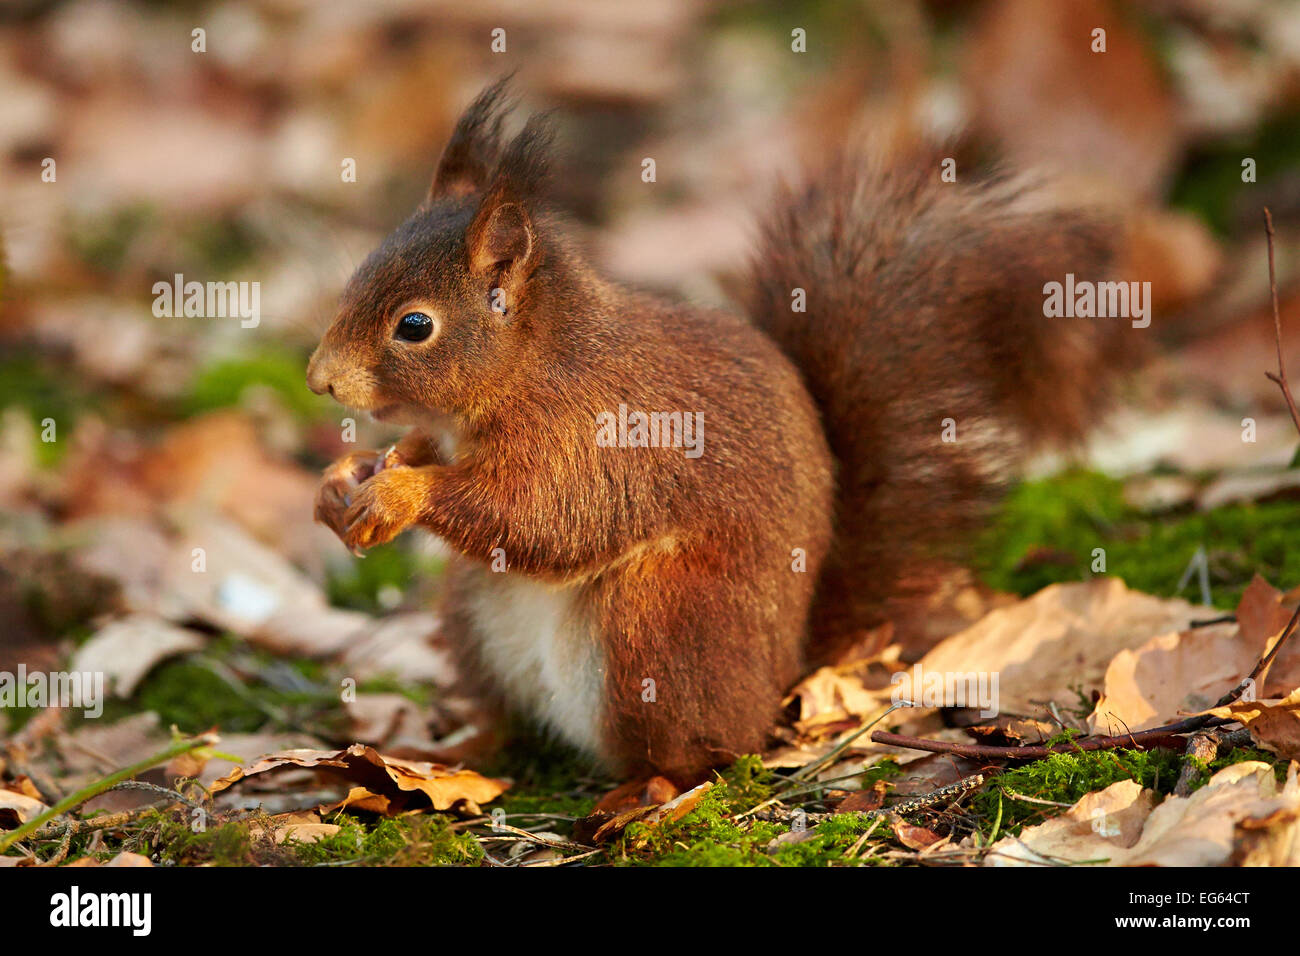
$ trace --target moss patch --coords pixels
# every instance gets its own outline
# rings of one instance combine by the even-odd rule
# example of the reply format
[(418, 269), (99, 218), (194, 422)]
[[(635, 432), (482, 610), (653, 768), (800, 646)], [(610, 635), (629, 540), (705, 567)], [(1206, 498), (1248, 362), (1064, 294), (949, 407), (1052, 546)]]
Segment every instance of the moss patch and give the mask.
[[(1214, 605), (1232, 610), (1256, 571), (1276, 583), (1300, 581), (1300, 549), (1294, 548), (1291, 530), (1300, 520), (1300, 502), (1286, 500), (1225, 506), (1211, 512), (1154, 517), (1142, 514), (1124, 503), (1122, 482), (1094, 472), (1074, 471), (1044, 480), (1023, 483), (1007, 497), (997, 518), (976, 549), (978, 566), (985, 581), (994, 587), (1027, 596), (1054, 582), (1082, 580), (1093, 575), (1094, 549), (1105, 549), (1105, 573), (1120, 577), (1132, 588), (1159, 596), (1173, 596), (1181, 578), (1198, 547), (1206, 547)], [(1183, 592), (1189, 599), (1198, 600), (1192, 583)]]

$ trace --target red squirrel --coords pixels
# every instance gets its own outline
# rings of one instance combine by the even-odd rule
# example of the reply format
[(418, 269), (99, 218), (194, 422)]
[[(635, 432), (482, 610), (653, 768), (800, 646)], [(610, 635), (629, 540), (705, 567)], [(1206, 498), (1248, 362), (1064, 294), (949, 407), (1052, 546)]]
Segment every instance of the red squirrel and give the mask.
[[(1045, 209), (1012, 186), (940, 183), (938, 161), (882, 164), (851, 154), (803, 190), (787, 190), (768, 216), (752, 269), (747, 317), (630, 291), (602, 276), (577, 248), (545, 196), (551, 133), (536, 117), (508, 142), (501, 131), (508, 101), (503, 81), (482, 92), (456, 125), (423, 204), (364, 261), (345, 287), (337, 316), (309, 362), (308, 386), (383, 421), (413, 426), (393, 452), (350, 454), (325, 472), (315, 512), (353, 550), (375, 546), (417, 526), (443, 539), (456, 554), (446, 573), (442, 625), (480, 695), (531, 717), (572, 746), (624, 777), (663, 775), (681, 786), (763, 745), (785, 694), (806, 667), (880, 622), (934, 550), (976, 518), (1002, 466), (1027, 439), (1077, 435), (1087, 421), (1094, 384), (1108, 363), (1104, 336), (1043, 317), (1042, 285), (1068, 271), (1097, 276), (1112, 253), (1104, 224), (1081, 212)], [(948, 418), (959, 440), (941, 439)]]

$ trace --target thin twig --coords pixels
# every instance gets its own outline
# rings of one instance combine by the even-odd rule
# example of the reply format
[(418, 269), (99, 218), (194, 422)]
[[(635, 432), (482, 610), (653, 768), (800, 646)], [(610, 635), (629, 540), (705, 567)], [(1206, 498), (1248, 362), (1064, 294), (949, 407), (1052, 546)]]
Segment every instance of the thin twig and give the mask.
[(1067, 808), (1074, 807), (1073, 803), (1055, 801), (1032, 797), (1003, 788), (1001, 792), (1007, 797), (1016, 801), (1040, 805)]
[(1109, 749), (1140, 744), (1179, 734), (1188, 733), (1209, 726), (1217, 726), (1236, 721), (1201, 714), (1170, 725), (1118, 736), (1087, 737), (1052, 746), (1032, 745), (1018, 747), (969, 744), (927, 739), (878, 731), (872, 734), (871, 740), (878, 743), (935, 753), (951, 753), (976, 759), (1004, 759), (1023, 760), (1044, 759), (1052, 754)]
[(1270, 210), (1265, 206), (1264, 215), (1267, 244), (1271, 300), (1274, 319), (1278, 366), (1278, 373), (1265, 372), (1266, 377), (1278, 385), (1282, 392), (1294, 425), (1300, 434), (1300, 413), (1290, 390), (1284, 363), (1274, 257), (1274, 232)]

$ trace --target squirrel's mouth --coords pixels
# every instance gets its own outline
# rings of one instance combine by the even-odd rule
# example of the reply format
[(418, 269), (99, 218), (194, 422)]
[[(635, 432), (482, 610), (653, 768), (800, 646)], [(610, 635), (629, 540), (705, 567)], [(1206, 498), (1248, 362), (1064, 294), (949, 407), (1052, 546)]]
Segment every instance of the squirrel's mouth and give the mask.
[(399, 403), (392, 403), (369, 411), (369, 414), (372, 419), (382, 422), (390, 422), (401, 413), (403, 406)]

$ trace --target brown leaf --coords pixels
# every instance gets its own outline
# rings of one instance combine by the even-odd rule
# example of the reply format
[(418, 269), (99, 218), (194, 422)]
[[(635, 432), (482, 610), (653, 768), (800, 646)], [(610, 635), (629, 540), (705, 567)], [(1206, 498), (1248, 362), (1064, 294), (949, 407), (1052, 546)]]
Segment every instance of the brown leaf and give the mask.
[(325, 815), (345, 808), (349, 808), (382, 814), (389, 814), (390, 800), (385, 796), (373, 793), (364, 787), (352, 787), (344, 798), (336, 803), (321, 807), (320, 812)]
[[(436, 810), (458, 809), (472, 814), (478, 812), (479, 805), (493, 800), (508, 788), (509, 782), (484, 777), (469, 769), (452, 770), (440, 764), (386, 757), (367, 745), (354, 744), (342, 751), (308, 750), (291, 750), (264, 756), (247, 768), (237, 768), (211, 786), (213, 793), (226, 789), (240, 780), (286, 768), (310, 768), (360, 784), (372, 795), (382, 795), (388, 799), (387, 813), (392, 814), (423, 805)], [(424, 795), (425, 801), (415, 799), (416, 793)]]
[(1220, 625), (1158, 635), (1138, 648), (1121, 650), (1108, 666), (1103, 683), (1103, 692), (1089, 718), (1089, 732), (1111, 734), (1148, 729), (1176, 719), (1178, 715), (1205, 710), (1236, 684), (1256, 663), (1262, 648), (1244, 641), (1233, 625)]
[[(1273, 587), (1261, 576), (1257, 574), (1243, 593), (1236, 612), (1241, 635), (1252, 644), (1259, 646), (1261, 655), (1271, 649), (1289, 622), (1296, 603), (1296, 596), (1284, 594)], [(1255, 697), (1284, 697), (1300, 684), (1300, 635), (1293, 635), (1279, 651), (1263, 677), (1263, 686), (1255, 689)]]
[(38, 799), (29, 795), (9, 790), (0, 790), (0, 829), (13, 829), (47, 811), (48, 807)]
[(997, 712), (1004, 714), (1039, 714), (1049, 700), (1064, 708), (1077, 707), (1076, 685), (1088, 689), (1100, 686), (1112, 658), (1123, 649), (1139, 647), (1153, 636), (1186, 628), (1191, 620), (1215, 615), (1212, 609), (1201, 610), (1182, 600), (1164, 600), (1129, 589), (1118, 578), (1098, 578), (1085, 582), (1053, 585), (1012, 606), (993, 611), (971, 627), (937, 645), (884, 696), (886, 700), (894, 692), (906, 699), (918, 699), (911, 685), (920, 674), (920, 693), (933, 677), (973, 675), (997, 680)]
[(1283, 758), (1300, 761), (1300, 687), (1285, 698), (1278, 700), (1268, 700), (1249, 702), (1239, 700), (1223, 707), (1214, 708), (1205, 712), (1220, 717), (1232, 718), (1241, 722), (1247, 727), (1253, 740), (1258, 746)]
[(1104, 863), (1114, 866), (1214, 866), (1247, 860), (1256, 865), (1300, 866), (1300, 783), (1296, 778), (1300, 764), (1291, 763), (1285, 786), (1279, 789), (1272, 767), (1261, 762), (1250, 761), (1232, 765), (1216, 773), (1206, 785), (1187, 797), (1170, 796), (1153, 809), (1154, 794), (1132, 781), (1122, 781), (1084, 797), (1062, 815), (995, 844), (983, 865), (1041, 865), (1045, 863)]
[(895, 836), (905, 847), (917, 851), (922, 851), (946, 839), (926, 828), (910, 824), (900, 818), (893, 818), (890, 824)]
[(884, 781), (878, 781), (869, 789), (852, 792), (835, 807), (834, 813), (867, 812), (880, 809), (884, 803), (886, 788)]
[(297, 811), (270, 816), (263, 824), (255, 825), (254, 831), (270, 838), (276, 844), (280, 844), (290, 839), (302, 843), (314, 843), (322, 838), (336, 834), (341, 829), (338, 825), (324, 823), (316, 812)]
[(713, 786), (713, 782), (706, 782), (659, 806), (637, 808), (611, 816), (606, 812), (595, 813), (577, 823), (585, 826), (575, 826), (575, 839), (579, 834), (590, 835), (584, 842), (596, 844), (609, 842), (623, 832), (630, 823), (639, 822), (647, 826), (660, 826), (678, 821), (696, 808), (703, 797)]

